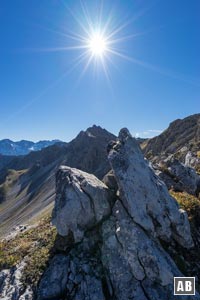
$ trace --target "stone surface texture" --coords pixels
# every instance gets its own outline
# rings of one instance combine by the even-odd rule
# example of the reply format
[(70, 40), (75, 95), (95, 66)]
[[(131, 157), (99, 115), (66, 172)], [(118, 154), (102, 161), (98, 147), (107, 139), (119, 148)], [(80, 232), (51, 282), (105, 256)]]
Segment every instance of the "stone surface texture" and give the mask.
[(173, 238), (179, 242), (182, 246), (190, 248), (193, 244), (191, 237), (189, 224), (187, 214), (179, 208), (177, 203), (169, 194), (165, 184), (158, 178), (148, 164), (144, 159), (136, 140), (131, 137), (127, 129), (122, 129), (120, 132), (119, 139), (110, 151), (108, 156), (118, 184), (120, 194), (119, 196), (123, 204), (135, 223), (136, 223), (153, 236), (168, 241)]
[(59, 235), (66, 236), (72, 234), (75, 242), (81, 241), (86, 230), (90, 229), (99, 223), (100, 221), (111, 213), (111, 194), (107, 186), (93, 175), (73, 168), (65, 167), (61, 167), (57, 174), (57, 192), (53, 214), (53, 218), (52, 222), (56, 225)]
[(0, 273), (0, 299), (3, 300), (30, 300), (34, 299), (34, 295), (32, 290), (30, 286), (24, 286), (22, 279), (23, 274), (23, 270), (26, 264), (25, 261), (23, 261), (15, 267), (11, 268), (12, 269), (2, 270)]

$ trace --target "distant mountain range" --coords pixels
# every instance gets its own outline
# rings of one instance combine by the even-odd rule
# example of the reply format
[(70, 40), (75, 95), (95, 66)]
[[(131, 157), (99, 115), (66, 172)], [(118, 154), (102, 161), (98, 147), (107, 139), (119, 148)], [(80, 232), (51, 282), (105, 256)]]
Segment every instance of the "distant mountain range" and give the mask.
[(0, 154), (10, 156), (26, 155), (32, 151), (38, 151), (42, 149), (55, 144), (56, 143), (61, 142), (58, 140), (51, 140), (53, 141), (46, 140), (35, 142), (24, 140), (19, 141), (15, 142), (9, 139), (2, 139), (4, 140), (0, 140)]

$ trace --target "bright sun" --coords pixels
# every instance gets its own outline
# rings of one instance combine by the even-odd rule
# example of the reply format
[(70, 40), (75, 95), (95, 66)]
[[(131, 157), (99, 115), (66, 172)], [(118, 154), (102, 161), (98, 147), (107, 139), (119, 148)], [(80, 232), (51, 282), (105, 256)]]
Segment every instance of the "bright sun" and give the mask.
[[(67, 44), (63, 47), (54, 47), (45, 49), (41, 51), (58, 51), (77, 50), (80, 52), (74, 60), (70, 73), (77, 66), (84, 63), (83, 69), (80, 75), (81, 78), (88, 68), (93, 64), (94, 72), (98, 72), (100, 66), (101, 66), (109, 82), (110, 78), (108, 64), (112, 63), (115, 67), (115, 65), (112, 59), (115, 56), (129, 60), (131, 59), (120, 51), (119, 44), (121, 44), (125, 41), (133, 37), (135, 35), (123, 35), (123, 30), (129, 24), (131, 20), (124, 23), (115, 24), (114, 19), (111, 12), (106, 11), (106, 15), (104, 18), (103, 9), (103, 4), (104, 0), (99, 1), (101, 4), (97, 13), (92, 18), (86, 4), (87, 0), (80, 0), (81, 8), (82, 8), (81, 15), (77, 15), (66, 5), (66, 7), (80, 28), (80, 32), (67, 31), (54, 31), (57, 33), (64, 36)], [(63, 0), (62, 2), (68, 2)]]
[(103, 56), (105, 53), (107, 49), (106, 39), (98, 33), (96, 33), (89, 39), (88, 46), (88, 47), (91, 52), (94, 56)]

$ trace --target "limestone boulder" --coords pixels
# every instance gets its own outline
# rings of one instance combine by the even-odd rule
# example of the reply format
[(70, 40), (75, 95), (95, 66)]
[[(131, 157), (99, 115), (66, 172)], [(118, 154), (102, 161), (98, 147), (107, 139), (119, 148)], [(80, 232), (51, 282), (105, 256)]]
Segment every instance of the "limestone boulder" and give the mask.
[(63, 166), (58, 170), (56, 177), (56, 195), (55, 206), (54, 208), (52, 222), (57, 228), (58, 233), (62, 236), (67, 236), (71, 235), (74, 242), (78, 242), (82, 240), (85, 232), (99, 223), (111, 213), (112, 198), (112, 194), (106, 185), (101, 181), (91, 174), (86, 173), (77, 169)]

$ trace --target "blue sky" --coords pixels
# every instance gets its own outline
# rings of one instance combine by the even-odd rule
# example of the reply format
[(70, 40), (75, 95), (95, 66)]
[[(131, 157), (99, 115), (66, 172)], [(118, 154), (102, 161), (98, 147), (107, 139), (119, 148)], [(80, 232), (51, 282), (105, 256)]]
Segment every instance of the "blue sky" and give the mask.
[[(128, 127), (132, 134), (147, 137), (155, 135), (167, 127), (169, 123), (175, 119), (199, 112), (200, 80), (200, 0), (179, 0), (157, 1), (153, 0), (99, 1), (94, 0), (81, 2), (74, 0), (28, 0), (0, 0), (0, 72), (1, 76), (0, 85), (0, 139), (7, 138), (15, 140), (27, 139), (31, 140), (52, 139), (56, 138), (67, 141), (71, 139), (80, 131), (94, 124), (99, 125), (116, 134), (123, 127)], [(79, 23), (88, 28), (83, 8), (85, 8), (94, 27), (99, 26), (98, 15), (102, 10), (101, 25), (103, 29), (110, 16), (110, 32), (115, 28), (123, 27), (114, 37), (120, 41), (115, 45), (115, 50), (127, 59), (111, 53), (105, 53), (106, 67), (108, 71), (109, 81), (106, 76), (103, 67), (98, 60), (96, 69), (93, 59), (85, 72), (86, 60), (75, 66), (76, 59), (83, 53), (83, 49), (66, 49), (70, 47), (77, 46), (79, 42), (71, 38), (71, 34), (83, 36), (84, 32)], [(123, 39), (128, 36), (133, 37)]]

